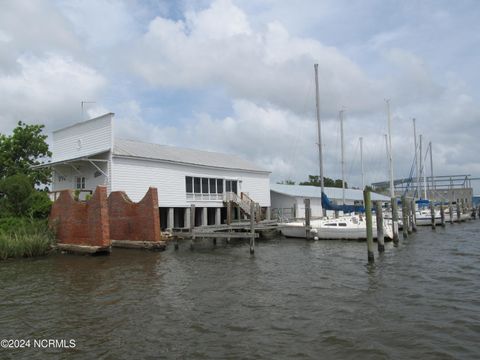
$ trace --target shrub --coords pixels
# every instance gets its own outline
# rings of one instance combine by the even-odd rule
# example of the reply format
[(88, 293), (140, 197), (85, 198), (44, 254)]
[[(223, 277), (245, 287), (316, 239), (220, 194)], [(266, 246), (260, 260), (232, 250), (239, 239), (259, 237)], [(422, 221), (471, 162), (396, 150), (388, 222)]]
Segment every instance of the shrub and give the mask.
[(28, 257), (45, 255), (51, 250), (54, 243), (54, 237), (52, 232), (49, 228), (46, 220), (38, 220), (22, 218), (4, 218), (0, 220), (0, 260), (18, 257)]

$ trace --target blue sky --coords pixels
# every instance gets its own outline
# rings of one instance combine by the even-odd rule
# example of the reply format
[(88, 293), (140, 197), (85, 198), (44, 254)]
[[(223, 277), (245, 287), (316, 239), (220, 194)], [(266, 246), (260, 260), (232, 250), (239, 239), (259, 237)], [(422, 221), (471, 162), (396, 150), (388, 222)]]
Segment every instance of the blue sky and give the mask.
[(272, 180), (292, 179), (299, 181), (317, 172), (315, 136), (313, 64), (319, 62), (326, 176), (340, 177), (339, 109), (346, 108), (347, 183), (360, 186), (358, 137), (365, 138), (364, 156), (367, 182), (384, 180), (387, 175), (383, 135), (386, 131), (385, 97), (391, 99), (392, 109), (395, 177), (407, 177), (413, 158), (412, 117), (417, 118), (418, 132), (433, 143), (436, 174), (480, 174), (478, 155), (480, 77), (477, 67), (480, 49), (480, 3), (476, 1), (282, 1), (265, 0), (167, 1), (4, 1), (0, 15), (0, 132), (10, 132), (18, 120), (44, 123), (49, 131), (82, 119), (80, 101), (96, 101), (87, 107), (88, 116), (94, 116), (109, 111), (116, 113), (117, 135), (121, 137), (238, 154), (272, 171)]

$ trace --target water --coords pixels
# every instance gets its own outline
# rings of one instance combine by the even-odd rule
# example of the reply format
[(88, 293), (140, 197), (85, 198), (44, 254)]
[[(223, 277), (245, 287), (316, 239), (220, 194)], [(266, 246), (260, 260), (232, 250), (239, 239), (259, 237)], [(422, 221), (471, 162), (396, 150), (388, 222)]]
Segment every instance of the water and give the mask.
[(480, 358), (480, 220), (431, 230), (425, 227), (395, 248), (388, 243), (385, 255), (376, 257), (375, 266), (366, 265), (367, 252), (365, 242), (285, 240), (281, 239), (259, 243), (253, 258), (244, 243), (213, 248), (211, 243), (204, 243), (192, 253), (185, 242), (177, 253), (171, 247), (162, 253), (114, 249), (110, 257), (91, 257), (59, 255), (38, 259), (13, 260), (0, 263), (0, 339), (76, 339), (75, 349), (42, 349), (0, 350), (0, 358), (117, 359), (143, 358), (226, 359), (476, 359)]

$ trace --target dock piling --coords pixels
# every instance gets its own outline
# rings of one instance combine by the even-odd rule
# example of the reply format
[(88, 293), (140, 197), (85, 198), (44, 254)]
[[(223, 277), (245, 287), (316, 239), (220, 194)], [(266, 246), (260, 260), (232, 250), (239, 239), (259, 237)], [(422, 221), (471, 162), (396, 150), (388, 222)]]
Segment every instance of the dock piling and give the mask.
[(195, 206), (193, 203), (190, 208), (190, 235), (191, 233), (190, 249), (193, 250), (194, 248), (194, 243), (195, 237), (194, 233), (195, 223)]
[(452, 202), (450, 202), (449, 205), (449, 216), (450, 224), (453, 224), (454, 220), (453, 222), (453, 209)]
[(367, 248), (367, 256), (369, 264), (374, 262), (373, 241), (372, 216), (371, 199), (371, 195), (369, 190), (364, 190), (364, 201), (366, 221)]
[(405, 196), (402, 196), (401, 200), (402, 208), (402, 219), (403, 223), (402, 230), (403, 239), (409, 238), (408, 237), (408, 221), (407, 204), (407, 200)]
[(255, 221), (255, 205), (253, 201), (250, 204), (250, 230), (251, 234), (250, 243), (250, 254), (254, 255), (255, 241), (255, 225), (254, 227)]
[(456, 207), (457, 221), (458, 222), (462, 221), (461, 220), (461, 210), (460, 205), (457, 201)]
[(310, 224), (311, 216), (310, 199), (304, 199), (305, 211), (305, 224), (306, 238), (309, 239), (311, 238), (311, 231), (310, 233), (311, 228)]
[(398, 216), (397, 205), (397, 201), (395, 197), (391, 197), (392, 216), (392, 220), (393, 240), (394, 246), (397, 247), (399, 243), (398, 224)]
[(436, 222), (435, 215), (435, 211), (433, 202), (430, 202), (430, 206), (431, 222), (431, 227), (434, 231), (436, 229), (436, 225), (435, 220)]
[(440, 208), (441, 224), (442, 227), (445, 227), (445, 210), (443, 204), (442, 204)]
[(415, 201), (413, 198), (410, 204), (411, 208), (411, 220), (412, 230), (413, 232), (417, 232), (416, 219), (416, 214)]
[(377, 235), (377, 242), (378, 252), (382, 254), (385, 250), (384, 240), (383, 221), (382, 202), (377, 200), (375, 204), (376, 208), (376, 213)]

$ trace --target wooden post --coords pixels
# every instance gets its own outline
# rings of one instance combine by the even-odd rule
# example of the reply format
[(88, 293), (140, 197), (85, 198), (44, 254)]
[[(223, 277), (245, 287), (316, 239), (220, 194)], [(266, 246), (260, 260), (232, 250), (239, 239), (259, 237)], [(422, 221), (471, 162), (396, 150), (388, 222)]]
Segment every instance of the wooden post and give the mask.
[(457, 222), (460, 222), (461, 218), (461, 212), (460, 205), (457, 201), (456, 208), (457, 218)]
[(227, 225), (231, 225), (232, 219), (232, 202), (229, 200), (227, 203), (227, 217), (226, 222), (227, 220)]
[(393, 240), (394, 246), (398, 246), (399, 242), (398, 227), (398, 219), (397, 202), (395, 197), (391, 197), (392, 216), (392, 220)]
[(366, 225), (367, 247), (367, 254), (368, 262), (370, 263), (374, 262), (373, 243), (372, 220), (371, 197), (369, 190), (364, 190), (364, 202), (366, 221)]
[(305, 224), (306, 238), (310, 240), (311, 234), (310, 232), (311, 228), (310, 224), (311, 216), (310, 199), (304, 199), (305, 211)]
[(453, 209), (452, 202), (450, 202), (449, 205), (449, 219), (451, 224), (453, 224), (454, 220), (453, 222)]
[(378, 252), (382, 254), (385, 250), (384, 241), (383, 220), (382, 203), (381, 201), (376, 201), (376, 214), (377, 236), (377, 242)]
[(195, 237), (194, 233), (195, 223), (195, 206), (193, 203), (190, 208), (190, 230), (191, 238), (190, 249), (193, 250), (194, 248), (194, 243)]
[(442, 203), (440, 208), (441, 222), (441, 226), (444, 227), (445, 227), (445, 215), (443, 203)]
[(403, 239), (409, 238), (408, 237), (408, 218), (406, 201), (406, 197), (404, 196), (403, 195), (401, 199), (402, 209), (402, 218), (403, 224), (402, 229)]
[(412, 231), (415, 232), (417, 231), (416, 220), (416, 213), (415, 202), (414, 198), (411, 202), (411, 206), (412, 220), (411, 222), (412, 226)]
[(413, 230), (413, 217), (412, 208), (411, 206), (412, 200), (407, 200), (406, 204), (408, 216), (408, 233), (409, 235), (412, 234)]
[(434, 231), (436, 227), (435, 218), (435, 212), (433, 202), (430, 202), (431, 221), (431, 227)]
[(251, 233), (250, 244), (250, 254), (254, 255), (255, 239), (255, 225), (254, 227), (255, 219), (255, 205), (253, 201), (251, 201), (250, 206), (250, 229)]

